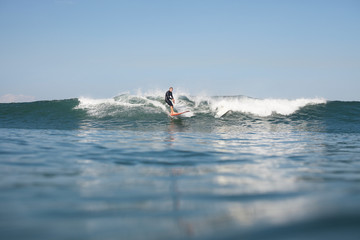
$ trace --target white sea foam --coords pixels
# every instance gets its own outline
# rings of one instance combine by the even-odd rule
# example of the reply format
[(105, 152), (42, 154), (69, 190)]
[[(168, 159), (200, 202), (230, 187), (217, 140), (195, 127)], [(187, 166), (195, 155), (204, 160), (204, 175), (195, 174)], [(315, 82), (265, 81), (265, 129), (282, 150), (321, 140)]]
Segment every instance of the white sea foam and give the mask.
[(100, 117), (105, 116), (107, 111), (106, 110), (111, 106), (120, 104), (122, 103), (118, 103), (113, 99), (112, 98), (106, 99), (98, 99), (86, 98), (83, 97), (79, 98), (79, 105), (75, 108), (79, 109), (83, 109), (87, 110), (88, 114), (92, 115), (93, 116), (98, 116)]
[(87, 98), (83, 97), (79, 98), (79, 105), (75, 108), (80, 109), (85, 109), (90, 115), (98, 117), (114, 116), (121, 112), (131, 112), (135, 108), (141, 108), (145, 112), (153, 111), (158, 112), (166, 112), (166, 108), (165, 105), (156, 100), (150, 99), (148, 97), (126, 94), (122, 94), (113, 98), (103, 99), (97, 99)]
[(210, 99), (209, 102), (210, 109), (214, 112), (216, 117), (222, 116), (229, 111), (247, 113), (263, 117), (272, 115), (273, 113), (284, 115), (289, 115), (294, 113), (301, 108), (307, 105), (313, 104), (317, 104), (326, 103), (326, 100), (319, 98), (307, 99), (303, 98), (291, 100), (285, 99), (257, 99), (245, 97), (231, 97), (229, 98), (220, 98)]
[[(289, 115), (294, 113), (303, 107), (307, 105), (319, 104), (326, 103), (326, 100), (322, 98), (302, 98), (290, 100), (288, 99), (258, 99), (242, 96), (216, 97), (211, 97), (204, 95), (193, 96), (185, 92), (178, 91), (174, 94), (176, 99), (175, 109), (180, 112), (188, 110), (191, 112), (184, 115), (184, 117), (191, 117), (199, 113), (206, 114), (210, 114), (218, 118), (230, 111), (265, 117), (274, 114)], [(86, 109), (90, 115), (101, 117), (106, 116), (113, 116), (121, 112), (128, 111), (129, 115), (135, 108), (139, 111), (146, 113), (169, 113), (169, 108), (164, 101), (164, 91), (156, 90), (143, 93), (140, 90), (134, 95), (127, 93), (121, 94), (113, 98), (103, 99), (79, 98), (80, 103), (77, 108), (82, 109)]]

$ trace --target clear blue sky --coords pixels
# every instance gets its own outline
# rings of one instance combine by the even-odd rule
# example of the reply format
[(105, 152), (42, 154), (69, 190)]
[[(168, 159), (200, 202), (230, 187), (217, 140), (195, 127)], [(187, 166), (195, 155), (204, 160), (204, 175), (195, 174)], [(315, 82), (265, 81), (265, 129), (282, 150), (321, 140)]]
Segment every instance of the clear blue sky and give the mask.
[(188, 0), (130, 0), (126, 1), (116, 0), (0, 0), (0, 97), (7, 94), (32, 96), (36, 99), (59, 99), (83, 96), (98, 98), (112, 97), (121, 92), (137, 90), (161, 89), (165, 92), (170, 85), (177, 89), (184, 89), (193, 94), (204, 92), (210, 95), (243, 95), (262, 98), (280, 98), (323, 97), (330, 100), (360, 100), (360, 0), (308, 0), (294, 1)]

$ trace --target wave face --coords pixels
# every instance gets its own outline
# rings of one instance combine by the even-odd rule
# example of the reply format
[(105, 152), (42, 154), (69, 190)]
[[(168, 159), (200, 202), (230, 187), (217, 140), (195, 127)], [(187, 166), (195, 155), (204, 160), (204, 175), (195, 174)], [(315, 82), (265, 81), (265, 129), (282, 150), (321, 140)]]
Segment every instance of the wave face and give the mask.
[(179, 111), (191, 111), (177, 118), (169, 118), (169, 108), (164, 101), (163, 93), (152, 93), (154, 94), (140, 95), (122, 94), (113, 98), (105, 99), (98, 99), (84, 98), (23, 103), (8, 103), (0, 104), (0, 128), (51, 129), (77, 129), (90, 128), (158, 130), (166, 130), (171, 124), (180, 129), (192, 131), (261, 131), (265, 130), (280, 131), (295, 130), (337, 132), (359, 132), (360, 110), (360, 102), (327, 101), (321, 98), (307, 99), (303, 98), (291, 100), (285, 99), (258, 99), (242, 96), (224, 96), (220, 97), (194, 96), (186, 94), (177, 94), (175, 109)]

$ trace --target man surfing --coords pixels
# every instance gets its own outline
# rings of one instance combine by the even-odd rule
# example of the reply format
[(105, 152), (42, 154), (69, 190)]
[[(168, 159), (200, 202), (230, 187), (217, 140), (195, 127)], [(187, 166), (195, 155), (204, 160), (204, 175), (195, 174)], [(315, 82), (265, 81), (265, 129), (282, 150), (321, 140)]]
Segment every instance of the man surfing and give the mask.
[[(165, 101), (170, 107), (171, 111), (170, 115), (173, 115), (175, 113), (173, 107), (173, 102), (175, 105), (175, 100), (172, 94), (173, 88), (174, 87), (170, 87), (168, 91), (166, 92), (165, 97)], [(172, 99), (172, 103), (171, 101)]]

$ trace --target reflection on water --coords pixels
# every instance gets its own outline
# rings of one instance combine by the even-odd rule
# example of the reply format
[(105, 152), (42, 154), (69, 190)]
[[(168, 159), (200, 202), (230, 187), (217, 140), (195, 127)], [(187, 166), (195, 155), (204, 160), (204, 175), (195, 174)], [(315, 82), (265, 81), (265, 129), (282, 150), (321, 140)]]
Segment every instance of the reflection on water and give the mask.
[(185, 169), (179, 168), (174, 168), (170, 169), (170, 177), (171, 181), (170, 186), (170, 194), (172, 197), (172, 206), (173, 211), (174, 219), (179, 229), (179, 231), (185, 233), (186, 236), (190, 237), (194, 235), (194, 229), (191, 223), (187, 221), (187, 219), (182, 217), (181, 210), (182, 203), (181, 200), (181, 196), (182, 194), (179, 188), (178, 182), (180, 177), (183, 173)]
[(178, 132), (182, 132), (186, 130), (186, 128), (183, 123), (181, 119), (175, 118), (170, 118), (170, 120), (168, 126), (168, 135), (165, 140), (165, 141), (169, 143), (170, 147), (172, 145), (171, 143), (175, 141), (174, 135), (175, 135), (174, 133)]
[[(169, 121), (162, 131), (80, 130), (76, 131), (1, 130), (0, 205), (1, 239), (122, 239), (240, 239), (289, 239), (293, 232), (302, 239), (315, 239), (317, 235), (324, 239), (351, 239), (359, 234), (358, 225), (360, 221), (359, 156), (359, 135), (316, 134), (296, 131), (238, 132), (214, 127), (213, 132), (192, 132), (187, 121)], [(332, 237), (325, 238), (330, 228)]]
[(170, 120), (168, 126), (168, 132), (173, 132), (171, 133), (178, 132), (184, 132), (188, 129), (187, 128), (182, 119), (180, 118), (170, 118)]

